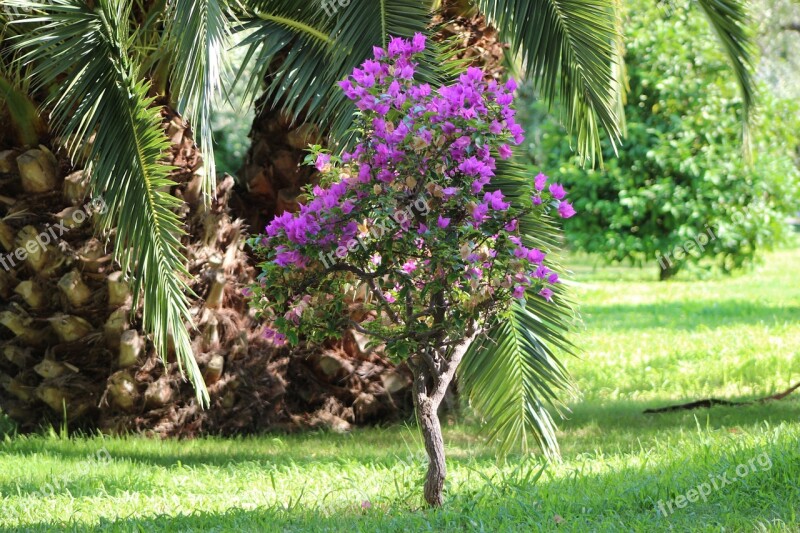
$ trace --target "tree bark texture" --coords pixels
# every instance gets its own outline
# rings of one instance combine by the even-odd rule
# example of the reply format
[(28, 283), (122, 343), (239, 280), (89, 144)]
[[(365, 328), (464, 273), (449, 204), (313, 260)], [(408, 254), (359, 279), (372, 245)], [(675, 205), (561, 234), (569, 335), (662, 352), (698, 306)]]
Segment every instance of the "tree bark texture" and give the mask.
[[(459, 344), (453, 347), (448, 357), (430, 356), (436, 350), (429, 350), (428, 356), (420, 354), (410, 359), (409, 364), (414, 376), (413, 393), (415, 409), (429, 462), (424, 489), (424, 497), (427, 504), (432, 507), (440, 507), (443, 503), (443, 490), (446, 477), (446, 466), (443, 436), (438, 411), (450, 384), (462, 359), (472, 342), (479, 332), (474, 324), (466, 338)], [(433, 361), (433, 367), (428, 361)]]
[(420, 427), (424, 441), (425, 448), (429, 461), (428, 469), (424, 486), (424, 497), (427, 504), (433, 507), (440, 507), (443, 502), (443, 489), (446, 476), (446, 467), (443, 437), (438, 412), (438, 404), (427, 394), (427, 372), (420, 372), (415, 374), (414, 391), (414, 401)]

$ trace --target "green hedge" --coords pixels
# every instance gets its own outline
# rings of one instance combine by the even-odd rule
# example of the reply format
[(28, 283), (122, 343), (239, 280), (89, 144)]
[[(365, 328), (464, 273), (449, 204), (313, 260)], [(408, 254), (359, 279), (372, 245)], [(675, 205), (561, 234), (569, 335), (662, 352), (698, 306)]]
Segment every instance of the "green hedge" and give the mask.
[(571, 246), (616, 261), (639, 265), (659, 259), (662, 279), (691, 264), (715, 265), (727, 272), (749, 263), (760, 249), (768, 247), (785, 236), (787, 214), (798, 210), (798, 169), (796, 162), (800, 131), (800, 107), (796, 102), (779, 101), (763, 89), (759, 95), (759, 106), (752, 130), (752, 164), (746, 164), (741, 144), (741, 102), (734, 77), (707, 22), (700, 12), (672, 2), (672, 11), (641, 6), (629, 13), (624, 26), (626, 34), (626, 58), (630, 89), (626, 105), (627, 137), (617, 156), (609, 142), (604, 140), (604, 169), (583, 169), (575, 157), (564, 130), (535, 103), (527, 111), (528, 129), (539, 128), (531, 140), (531, 156), (537, 165), (567, 185), (579, 214), (567, 221), (565, 229)]

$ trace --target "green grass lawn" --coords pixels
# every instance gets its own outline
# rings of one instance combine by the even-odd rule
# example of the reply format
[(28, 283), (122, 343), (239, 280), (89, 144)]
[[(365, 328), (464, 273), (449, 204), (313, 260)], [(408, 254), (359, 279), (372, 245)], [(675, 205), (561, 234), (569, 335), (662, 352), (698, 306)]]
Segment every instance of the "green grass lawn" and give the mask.
[(580, 359), (571, 358), (567, 363), (582, 393), (559, 428), (564, 463), (545, 466), (539, 457), (513, 457), (500, 466), (470, 421), (447, 426), (449, 475), (445, 508), (427, 511), (419, 504), (426, 459), (414, 427), (361, 430), (346, 435), (312, 434), (227, 440), (165, 441), (97, 438), (11, 437), (0, 443), (0, 529), (49, 530), (101, 528), (120, 531), (185, 530), (244, 531), (521, 531), (800, 530), (800, 393), (781, 402), (653, 415), (642, 414), (643, 409), (709, 397), (748, 399), (775, 393), (800, 380), (800, 249), (771, 254), (756, 271), (732, 278), (697, 282), (651, 282), (653, 272), (616, 268), (593, 269), (588, 263), (576, 266), (576, 299), (581, 302), (586, 326), (575, 336), (583, 351)]

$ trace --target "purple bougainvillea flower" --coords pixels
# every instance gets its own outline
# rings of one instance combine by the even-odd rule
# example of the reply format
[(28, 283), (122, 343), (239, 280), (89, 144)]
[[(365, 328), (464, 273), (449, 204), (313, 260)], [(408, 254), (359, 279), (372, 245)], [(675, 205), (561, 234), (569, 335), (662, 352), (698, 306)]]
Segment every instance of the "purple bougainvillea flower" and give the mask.
[(451, 218), (446, 218), (439, 215), (437, 222), (438, 227), (443, 229), (448, 227), (450, 223)]
[(290, 265), (302, 266), (302, 257), (299, 251), (295, 250), (290, 251), (284, 251), (277, 254), (274, 263), (282, 267), (286, 267)]
[(520, 285), (516, 285), (514, 288), (513, 293), (514, 298), (520, 299), (524, 298), (525, 294), (525, 289), (524, 287)]
[[(452, 146), (458, 149), (464, 149), (470, 146), (471, 140), (469, 136), (461, 136), (454, 142)], [(471, 158), (471, 160), (475, 161), (475, 158)], [(463, 170), (465, 173), (469, 173)]]
[(358, 178), (363, 183), (368, 183), (371, 179), (371, 168), (369, 164), (362, 164), (359, 169), (359, 173)]
[(506, 106), (510, 105), (513, 101), (513, 95), (511, 94), (503, 94), (499, 96), (496, 99), (499, 104)]
[(549, 191), (556, 200), (561, 200), (566, 194), (566, 192), (562, 185), (557, 183), (554, 183), (549, 186)]
[(498, 148), (498, 152), (501, 158), (505, 160), (505, 159), (509, 159), (513, 154), (512, 150), (511, 149), (507, 144), (503, 144)]
[(418, 53), (424, 51), (426, 44), (426, 36), (418, 32), (413, 36), (411, 50), (414, 53)]
[(534, 248), (528, 252), (527, 259), (531, 262), (537, 264), (541, 264), (544, 260), (547, 255), (538, 249)]
[(493, 210), (497, 210), (501, 211), (506, 210), (510, 207), (509, 203), (503, 201), (504, 196), (500, 190), (498, 190), (491, 193), (486, 193), (484, 196), (483, 201), (489, 204)]
[(326, 165), (330, 163), (331, 156), (328, 154), (319, 154), (316, 159), (315, 166), (317, 170), (322, 171)]
[(472, 182), (471, 187), (471, 192), (476, 195), (481, 192), (484, 186), (489, 182), (489, 178), (478, 178)]
[(416, 260), (412, 259), (411, 259), (404, 263), (401, 268), (405, 273), (410, 275), (411, 274), (416, 270), (417, 270), (417, 264)]
[(534, 179), (534, 184), (537, 191), (541, 191), (544, 190), (548, 178), (545, 174), (541, 173), (539, 173)]
[(411, 46), (409, 42), (401, 38), (397, 37), (392, 37), (389, 43), (388, 48), (388, 53), (389, 57), (393, 57), (410, 53)]
[(518, 221), (517, 219), (513, 219), (513, 220), (509, 222), (504, 226), (504, 230), (509, 232), (513, 232), (517, 230), (518, 225)]
[(550, 274), (547, 279), (549, 283), (554, 284), (555, 284), (559, 282), (559, 278), (558, 274), (554, 272), (555, 273)]
[(540, 264), (534, 273), (535, 278), (544, 279), (550, 274), (551, 270), (547, 267), (543, 265)]
[(386, 169), (382, 169), (384, 170), (379, 171), (377, 178), (380, 182), (388, 183), (394, 180), (394, 173)]
[(518, 145), (522, 144), (524, 141), (524, 131), (522, 127), (518, 124), (512, 124), (514, 125), (509, 125), (508, 129), (514, 139), (515, 144)]
[(284, 334), (277, 332), (273, 340), (274, 344), (279, 347), (287, 344), (287, 338)]
[(449, 199), (451, 198), (459, 193), (460, 189), (456, 187), (447, 187), (443, 189), (443, 195), (444, 199)]
[(265, 327), (263, 335), (264, 338), (274, 344), (274, 345), (279, 347), (287, 344), (287, 339), (285, 335), (269, 327)]
[(539, 293), (539, 295), (543, 297), (546, 301), (551, 302), (552, 300), (553, 294), (554, 294), (552, 290), (548, 288), (543, 288)]
[(566, 201), (559, 202), (558, 211), (561, 217), (566, 219), (572, 217), (576, 212), (572, 205)]
[(472, 213), (472, 217), (478, 224), (486, 220), (489, 208), (488, 204), (484, 203), (479, 203), (481, 204), (476, 205)]

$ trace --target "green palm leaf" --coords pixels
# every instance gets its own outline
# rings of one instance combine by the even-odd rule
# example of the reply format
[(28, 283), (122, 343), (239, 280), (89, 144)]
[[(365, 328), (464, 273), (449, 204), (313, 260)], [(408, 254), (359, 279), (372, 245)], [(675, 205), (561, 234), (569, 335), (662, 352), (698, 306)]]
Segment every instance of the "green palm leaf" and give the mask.
[[(295, 117), (303, 113), (306, 119), (326, 126), (334, 139), (344, 140), (352, 125), (354, 106), (344, 96), (336, 83), (350, 74), (354, 68), (373, 55), (372, 46), (384, 46), (390, 36), (409, 38), (418, 32), (427, 34), (432, 15), (430, 1), (408, 0), (352, 0), (348, 6), (339, 8), (331, 17), (327, 14), (320, 0), (305, 2), (298, 6), (294, 0), (250, 0), (247, 4), (253, 13), (241, 17), (243, 23), (237, 30), (247, 35), (239, 44), (248, 48), (244, 63), (237, 80), (241, 79), (247, 65), (254, 62), (258, 67), (246, 87), (248, 96), (253, 99), (260, 93), (262, 79), (267, 81), (264, 97), (269, 104), (278, 106)], [(453, 77), (458, 66), (452, 59), (454, 51), (451, 45), (431, 46), (419, 68), (419, 79), (437, 85)], [(280, 56), (281, 62), (272, 63)], [(270, 67), (276, 69), (267, 75)]]
[(16, 46), (23, 51), (22, 60), (33, 65), (33, 77), (37, 86), (47, 86), (58, 80), (61, 87), (49, 103), (53, 129), (71, 140), (67, 147), (73, 155), (91, 143), (88, 168), (93, 192), (103, 197), (108, 209), (101, 221), (101, 230), (116, 229), (115, 255), (124, 271), (133, 277), (133, 293), (137, 301), (142, 296), (143, 327), (151, 334), (157, 351), (164, 357), (173, 343), (181, 369), (186, 370), (201, 403), (208, 404), (208, 394), (192, 351), (186, 323), (191, 321), (187, 297), (186, 272), (180, 241), (183, 231), (174, 210), (181, 204), (178, 199), (163, 191), (175, 184), (168, 179), (170, 168), (160, 163), (169, 144), (160, 125), (160, 113), (147, 95), (149, 87), (141, 78), (127, 48), (130, 42), (129, 3), (124, 0), (98, 0), (94, 10), (79, 0), (28, 1), (9, 0), (12, 5), (35, 12), (24, 20), (38, 24), (22, 35)]
[(226, 14), (227, 6), (223, 0), (171, 0), (168, 7), (169, 30), (167, 34), (169, 48), (174, 55), (174, 64), (172, 68), (172, 89), (178, 111), (188, 119), (194, 131), (204, 159), (204, 171), (203, 190), (207, 198), (215, 191), (215, 171), (212, 127), (211, 122), (212, 106), (222, 91), (222, 80), (227, 71), (226, 53), (230, 43), (230, 24)]
[(743, 99), (744, 125), (744, 143), (746, 150), (749, 145), (749, 118), (755, 102), (755, 90), (753, 78), (753, 45), (747, 3), (743, 0), (696, 0), (700, 7), (705, 13), (711, 25), (714, 29), (732, 65)]
[(564, 122), (569, 133), (577, 138), (577, 152), (592, 161), (601, 156), (599, 128), (605, 128), (614, 147), (620, 142), (620, 120), (617, 103), (620, 89), (614, 66), (619, 63), (618, 34), (616, 27), (615, 0), (547, 0), (543, 1), (521, 0), (475, 0), (478, 6), (498, 29), (501, 39), (510, 43), (513, 52), (522, 57), (528, 74), (548, 102), (559, 102), (565, 115)]
[[(536, 294), (528, 293), (524, 302), (515, 302), (506, 313), (498, 316), (485, 335), (472, 343), (459, 368), (459, 385), (470, 404), (485, 422), (488, 437), (497, 443), (500, 453), (505, 454), (515, 449), (528, 450), (532, 441), (551, 457), (558, 457), (558, 448), (553, 420), (549, 410), (559, 411), (563, 406), (560, 399), (564, 392), (572, 393), (573, 389), (566, 371), (555, 353), (573, 354), (576, 348), (566, 339), (577, 315), (562, 283), (556, 287), (553, 301), (549, 303)], [(500, 162), (492, 184), (513, 201), (517, 201), (531, 189), (532, 173), (528, 168), (511, 162)], [(520, 220), (520, 232), (525, 246), (548, 250), (556, 249), (561, 235), (550, 219), (526, 217)], [(564, 272), (557, 260), (548, 255), (548, 264), (557, 271)]]

